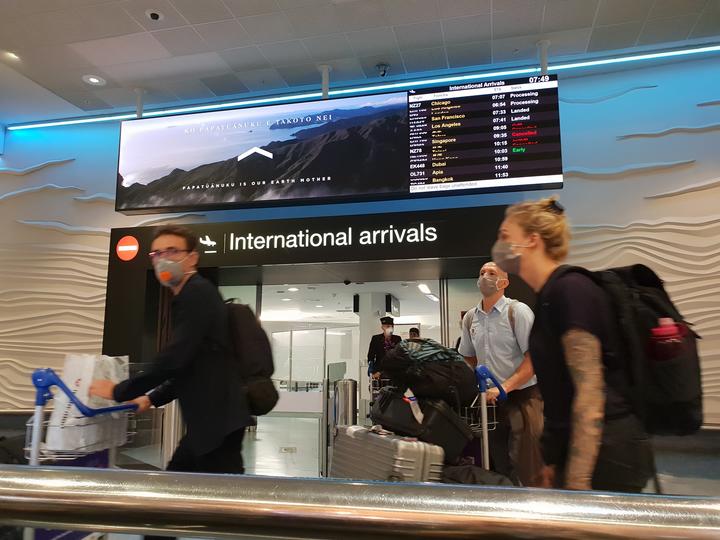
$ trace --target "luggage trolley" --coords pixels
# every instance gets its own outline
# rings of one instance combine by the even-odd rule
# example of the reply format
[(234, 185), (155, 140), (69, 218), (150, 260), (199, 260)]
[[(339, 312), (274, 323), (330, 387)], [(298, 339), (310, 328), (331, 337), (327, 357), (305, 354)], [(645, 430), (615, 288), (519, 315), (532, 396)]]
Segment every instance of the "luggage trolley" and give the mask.
[[(100, 408), (91, 408), (82, 403), (54, 371), (49, 368), (35, 370), (32, 375), (32, 382), (36, 389), (36, 394), (34, 414), (27, 424), (25, 451), (30, 466), (38, 466), (40, 462), (49, 461), (73, 460), (106, 450), (112, 450), (112, 442), (100, 440), (90, 448), (82, 447), (70, 451), (62, 450), (51, 450), (43, 446), (43, 438), (48, 428), (62, 428), (66, 426), (53, 426), (44, 419), (44, 408), (49, 400), (53, 398), (50, 388), (55, 385), (67, 396), (72, 404), (76, 407), (83, 417), (91, 418), (112, 413), (127, 413), (137, 410), (137, 404), (126, 404)], [(96, 426), (96, 424), (69, 426), (73, 429)], [(117, 421), (117, 418), (108, 417), (107, 422)], [(128, 432), (128, 436), (133, 434)]]
[(484, 365), (480, 365), (475, 368), (475, 373), (479, 392), (471, 405), (463, 408), (460, 412), (460, 416), (468, 425), (473, 433), (481, 435), (482, 445), (482, 467), (489, 471), (490, 466), (489, 445), (489, 431), (494, 430), (497, 426), (496, 405), (488, 405), (487, 398), (488, 380), (492, 382), (495, 387), (499, 389), (498, 401), (503, 401), (508, 397), (502, 386), (493, 375), (488, 367)]

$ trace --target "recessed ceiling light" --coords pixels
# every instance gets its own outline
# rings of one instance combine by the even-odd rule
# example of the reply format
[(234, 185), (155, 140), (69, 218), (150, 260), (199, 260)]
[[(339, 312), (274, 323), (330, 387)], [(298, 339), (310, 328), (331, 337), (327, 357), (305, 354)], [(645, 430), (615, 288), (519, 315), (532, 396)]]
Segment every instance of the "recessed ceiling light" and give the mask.
[(283, 298), (282, 301), (287, 302), (292, 300), (289, 298)]
[(6, 53), (5, 51), (5, 56), (9, 59), (14, 61), (18, 61), (21, 59), (20, 58), (17, 54), (13, 52), (7, 51)]
[(319, 305), (319, 304), (314, 307), (319, 308), (324, 308), (324, 307), (323, 305)]
[(287, 289), (289, 290), (287, 291), (292, 292), (296, 292), (300, 290), (296, 287), (291, 287)]
[(106, 80), (96, 75), (89, 74), (82, 76), (82, 80), (86, 83), (93, 86), (106, 86)]
[(439, 302), (439, 298), (436, 296), (432, 294), (430, 294), (426, 295), (428, 299), (429, 299), (435, 302)]
[(418, 289), (424, 294), (429, 294), (432, 292), (431, 291), (427, 284), (421, 283), (419, 284), (418, 285)]

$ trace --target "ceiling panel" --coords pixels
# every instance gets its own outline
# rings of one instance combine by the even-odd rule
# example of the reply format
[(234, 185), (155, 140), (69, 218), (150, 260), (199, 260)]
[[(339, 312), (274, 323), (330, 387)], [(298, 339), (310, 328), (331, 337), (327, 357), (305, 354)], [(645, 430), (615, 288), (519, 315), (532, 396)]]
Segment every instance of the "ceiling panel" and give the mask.
[(225, 4), (235, 17), (243, 17), (257, 15), (279, 11), (280, 8), (275, 0), (224, 0)]
[(173, 55), (150, 33), (142, 33), (103, 39), (69, 44), (71, 49), (92, 64), (98, 66), (105, 66), (167, 58)]
[(314, 85), (320, 86), (321, 76), (315, 64), (302, 64), (300, 65), (277, 67), (278, 74), (279, 73), (289, 86), (301, 86), (313, 84)]
[(716, 0), (715, 2), (710, 2), (701, 15), (692, 32), (690, 37), (695, 38), (702, 38), (716, 36), (720, 35), (720, 2)]
[(446, 68), (447, 64), (445, 48), (434, 48), (428, 49), (409, 51), (402, 52), (403, 62), (408, 73), (437, 70)]
[(192, 24), (212, 22), (229, 19), (233, 17), (233, 15), (224, 4), (222, 0), (171, 0), (176, 9)]
[(339, 20), (333, 6), (317, 5), (308, 6), (289, 10), (284, 12), (287, 18), (294, 29), (296, 36), (301, 37), (315, 36), (337, 32), (339, 25)]
[(260, 45), (258, 47), (263, 56), (267, 59), (270, 64), (274, 66), (285, 66), (295, 64), (307, 63), (313, 61), (301, 40), (290, 41)]
[(254, 43), (268, 43), (293, 39), (296, 35), (289, 21), (283, 12), (274, 13), (241, 18), (239, 20), (243, 27), (250, 35)]
[(491, 16), (487, 14), (450, 19), (442, 21), (442, 26), (444, 41), (446, 45), (451, 45), (481, 41), (490, 40), (492, 36), (492, 31)]
[(356, 55), (360, 57), (391, 52), (397, 52), (398, 48), (394, 32), (392, 27), (380, 27), (346, 33), (346, 35)]
[(235, 74), (226, 74), (217, 76), (202, 78), (201, 82), (211, 90), (216, 96), (225, 96), (243, 93), (248, 91), (247, 87), (241, 82)]
[(95, 96), (91, 90), (81, 92), (68, 92), (60, 91), (56, 92), (59, 96), (68, 102), (85, 111), (91, 112), (110, 109), (113, 107), (108, 103)]
[(547, 0), (544, 14), (543, 27), (543, 32), (551, 32), (582, 28), (592, 27), (598, 8), (599, 0)]
[(352, 58), (346, 58), (344, 59), (338, 59), (327, 61), (327, 64), (331, 66), (331, 80), (338, 82), (363, 80), (366, 78), (359, 60)]
[(656, 0), (650, 11), (649, 16), (651, 18), (670, 17), (701, 13), (706, 5), (708, 4), (707, 0)]
[(600, 0), (600, 4), (596, 21), (596, 25), (609, 25), (637, 21), (643, 21), (648, 17), (650, 10), (653, 6), (655, 0)]
[(354, 56), (354, 52), (345, 34), (335, 34), (333, 35), (321, 36), (304, 39), (303, 43), (313, 60), (318, 61), (323, 61), (350, 57)]
[(651, 19), (646, 21), (638, 41), (639, 45), (646, 45), (683, 40), (689, 36), (699, 17), (696, 13), (677, 17), (658, 19)]
[(442, 28), (440, 22), (434, 21), (407, 25), (395, 26), (395, 34), (400, 50), (405, 51), (416, 49), (439, 47), (443, 46), (443, 41)]
[(348, 2), (335, 5), (335, 12), (339, 22), (339, 30), (347, 31), (351, 31), (374, 28), (392, 24), (388, 19), (386, 15), (382, 0), (365, 0), (361, 2)]
[(393, 25), (436, 20), (440, 17), (440, 11), (437, 0), (383, 0), (383, 4), (387, 17), (388, 22)]
[(240, 24), (237, 20), (218, 21), (217, 22), (195, 25), (195, 29), (202, 37), (212, 50), (221, 50), (241, 47), (251, 44), (251, 39), (249, 34)]
[(158, 78), (170, 78), (187, 76), (196, 78), (221, 74), (229, 71), (229, 67), (217, 53), (206, 53), (194, 55), (175, 57), (111, 66), (106, 68), (107, 73), (122, 83), (129, 84), (135, 84), (140, 81), (151, 80)]
[(219, 53), (222, 58), (233, 70), (237, 71), (252, 70), (270, 67), (270, 64), (260, 51), (257, 46), (247, 46), (223, 51)]
[(179, 56), (209, 52), (211, 49), (207, 43), (196, 31), (192, 26), (158, 31), (152, 33), (153, 37), (159, 41), (164, 48), (174, 56)]
[(491, 11), (491, 0), (442, 0), (440, 15), (446, 18), (461, 17), (482, 14), (489, 14)]
[(236, 74), (240, 80), (250, 91), (261, 92), (279, 89), (288, 87), (285, 81), (276, 69), (260, 69), (246, 71)]
[(448, 62), (450, 67), (459, 68), (491, 63), (492, 59), (491, 41), (484, 42), (468, 43), (457, 45), (450, 45), (445, 49), (447, 50)]
[(199, 80), (181, 79), (183, 80), (161, 80), (153, 83), (151, 87), (163, 92), (174, 94), (181, 100), (199, 100), (212, 98), (216, 96)]
[(500, 39), (519, 36), (534, 35), (539, 34), (542, 29), (542, 23), (544, 10), (541, 3), (530, 3), (527, 8), (514, 10), (510, 9), (503, 11), (497, 11), (493, 13), (493, 39)]
[(638, 39), (643, 26), (643, 22), (638, 21), (616, 25), (604, 26), (594, 28), (591, 37), (587, 52), (597, 52), (605, 50), (622, 49), (631, 47), (635, 45)]

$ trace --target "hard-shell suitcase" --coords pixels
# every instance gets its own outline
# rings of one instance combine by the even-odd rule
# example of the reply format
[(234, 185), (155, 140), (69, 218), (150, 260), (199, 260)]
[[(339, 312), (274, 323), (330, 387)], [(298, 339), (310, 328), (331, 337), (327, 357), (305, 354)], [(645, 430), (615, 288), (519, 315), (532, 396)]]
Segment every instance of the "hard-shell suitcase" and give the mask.
[(334, 440), (330, 476), (335, 478), (408, 482), (440, 482), (442, 477), (444, 453), (441, 447), (419, 441), (415, 439), (395, 435), (376, 426), (369, 428), (361, 426), (340, 426), (337, 430)]
[(470, 428), (447, 403), (441, 400), (417, 400), (419, 409), (417, 418), (412, 412), (411, 398), (407, 398), (401, 393), (391, 388), (383, 388), (371, 411), (371, 418), (374, 423), (400, 435), (415, 437), (425, 442), (443, 447), (446, 462), (453, 464), (457, 459), (465, 447), (473, 439), (473, 433)]

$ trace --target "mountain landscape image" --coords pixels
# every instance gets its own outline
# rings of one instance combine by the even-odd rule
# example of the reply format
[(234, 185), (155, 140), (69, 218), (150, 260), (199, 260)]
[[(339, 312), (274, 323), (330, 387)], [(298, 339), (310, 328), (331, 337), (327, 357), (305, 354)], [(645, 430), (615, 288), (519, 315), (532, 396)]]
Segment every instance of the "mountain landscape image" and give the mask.
[(249, 149), (239, 145), (229, 158), (188, 168), (176, 168), (158, 178), (128, 184), (127, 179), (118, 173), (117, 210), (127, 210), (250, 203), (256, 201), (341, 197), (408, 192), (408, 122), (406, 101), (398, 99), (394, 103), (356, 108), (329, 108), (325, 102), (316, 104), (325, 108), (303, 118), (329, 118), (325, 123), (305, 122), (301, 127), (289, 124), (284, 138), (279, 132), (284, 128), (278, 123), (271, 124), (262, 134), (270, 140), (264, 144), (258, 144)]

